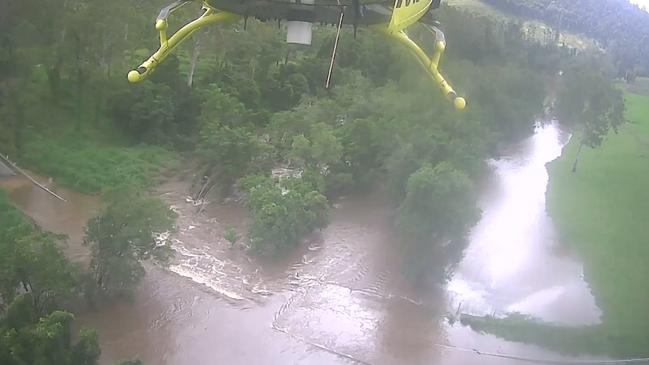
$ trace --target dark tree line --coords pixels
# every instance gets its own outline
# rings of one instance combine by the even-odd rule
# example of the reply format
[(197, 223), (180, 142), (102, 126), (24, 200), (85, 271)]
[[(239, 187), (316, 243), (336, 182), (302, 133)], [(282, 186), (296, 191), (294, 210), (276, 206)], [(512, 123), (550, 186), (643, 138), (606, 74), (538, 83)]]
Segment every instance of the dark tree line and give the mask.
[(649, 48), (645, 45), (649, 44), (649, 14), (626, 0), (483, 0), (486, 2), (515, 14), (527, 17), (542, 19), (560, 30), (565, 29), (585, 34), (599, 41), (614, 56), (619, 75), (631, 81), (639, 74), (649, 75)]

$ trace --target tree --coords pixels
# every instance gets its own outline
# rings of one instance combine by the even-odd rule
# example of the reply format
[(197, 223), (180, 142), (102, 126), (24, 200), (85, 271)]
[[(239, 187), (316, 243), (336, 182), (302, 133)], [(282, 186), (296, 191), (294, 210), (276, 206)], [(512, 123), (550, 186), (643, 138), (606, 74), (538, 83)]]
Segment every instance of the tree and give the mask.
[[(443, 279), (447, 265), (453, 262), (463, 248), (463, 236), (479, 217), (479, 210), (476, 205), (471, 181), (465, 173), (457, 170), (447, 162), (443, 162), (433, 167), (426, 164), (409, 177), (407, 187), (406, 196), (399, 208), (397, 216), (397, 225), (405, 242), (406, 259), (408, 262), (407, 273), (420, 280), (425, 278), (424, 273), (431, 270), (435, 273), (431, 276), (438, 280)], [(437, 261), (430, 260), (437, 257)]]
[(155, 83), (148, 81), (139, 84), (114, 95), (111, 100), (112, 115), (117, 126), (121, 129), (123, 133), (131, 138), (136, 142), (161, 143), (170, 142), (172, 137), (178, 134), (179, 129), (174, 122), (175, 106), (172, 89), (168, 86)]
[(145, 196), (142, 192), (138, 192), (130, 189), (122, 189), (109, 192), (104, 195), (105, 206), (97, 216), (89, 220), (86, 226), (84, 244), (91, 247), (92, 257), (90, 264), (96, 286), (99, 290), (107, 294), (128, 294), (144, 275), (144, 269), (141, 262), (149, 258), (162, 262), (167, 260), (171, 252), (169, 247), (154, 241), (153, 234), (172, 230), (175, 217), (175, 213), (158, 198)]
[(101, 353), (101, 350), (98, 344), (98, 335), (95, 330), (87, 329), (81, 329), (79, 333), (79, 339), (72, 349), (71, 364), (78, 365), (91, 365), (96, 364)]
[(263, 253), (273, 253), (283, 249), (293, 247), (298, 244), (299, 240), (314, 229), (324, 227), (328, 222), (328, 203), (326, 198), (309, 183), (299, 178), (288, 178), (278, 183), (269, 178), (261, 176), (251, 176), (244, 179), (241, 184), (248, 194), (247, 199), (247, 205), (251, 211), (252, 221), (249, 231), (249, 236), (253, 248)]
[(30, 222), (12, 205), (8, 202), (5, 194), (0, 191), (0, 272), (0, 364), (7, 365), (42, 364), (75, 365), (96, 365), (100, 352), (96, 331), (81, 330), (76, 344), (72, 343), (71, 323), (73, 318), (71, 313), (57, 310), (61, 301), (69, 298), (78, 291), (78, 269), (66, 259), (60, 248), (63, 237), (41, 231)]
[(296, 161), (303, 166), (316, 167), (325, 167), (330, 164), (337, 162), (341, 158), (342, 147), (333, 132), (332, 128), (326, 124), (322, 123), (316, 123), (311, 126), (308, 137), (303, 134), (300, 134), (293, 137), (292, 148), (289, 154), (290, 158)]
[(475, 204), (472, 183), (468, 176), (448, 163), (443, 162), (433, 167), (426, 164), (410, 176), (407, 186), (406, 195), (398, 210), (397, 225), (403, 233), (413, 241), (427, 244), (438, 243), (444, 239), (453, 239), (460, 238), (479, 217), (479, 211)]
[(234, 96), (224, 91), (215, 84), (211, 84), (204, 92), (201, 114), (199, 118), (202, 123), (207, 123), (215, 121), (219, 121), (221, 125), (234, 126), (238, 126), (249, 123), (250, 113), (246, 107)]
[[(77, 281), (77, 269), (65, 257), (59, 247), (63, 237), (48, 233), (39, 231), (30, 224), (12, 206), (6, 205), (2, 207), (5, 212), (0, 214), (3, 225), (0, 229), (0, 312), (2, 312), (2, 303), (11, 303), (20, 290), (30, 294), (34, 311), (40, 315), (48, 313), (57, 307), (58, 303), (63, 299), (68, 298), (75, 292)], [(4, 205), (1, 201), (4, 197), (0, 196), (0, 206)]]
[(599, 72), (603, 67), (596, 67), (598, 60), (590, 58), (585, 58), (566, 70), (562, 78), (558, 94), (556, 107), (557, 115), (565, 125), (571, 126), (579, 135), (580, 140), (579, 149), (573, 165), (573, 172), (577, 171), (579, 157), (584, 146), (595, 148), (601, 145), (611, 128), (615, 131), (624, 121), (624, 103), (622, 92), (614, 87), (606, 75)]
[(44, 314), (54, 309), (61, 299), (69, 298), (76, 290), (78, 271), (65, 257), (59, 247), (62, 241), (55, 235), (43, 233), (37, 233), (25, 237), (16, 242), (16, 246), (22, 246), (24, 256), (20, 258), (17, 266), (22, 287), (32, 294), (34, 309), (40, 314)]
[(79, 334), (79, 340), (75, 345), (72, 341), (72, 335), (71, 324), (74, 317), (70, 312), (56, 311), (39, 318), (32, 305), (31, 294), (21, 294), (13, 300), (4, 318), (0, 318), (0, 362), (4, 365), (43, 364), (72, 365), (96, 365), (100, 354), (97, 335), (95, 331), (83, 329)]
[(231, 186), (237, 178), (244, 175), (248, 170), (254, 159), (260, 157), (264, 158), (261, 152), (263, 145), (254, 132), (250, 127), (244, 125), (240, 126), (233, 126), (223, 125), (217, 121), (213, 121), (204, 124), (201, 130), (198, 151), (207, 170), (207, 175), (216, 175), (221, 183), (223, 196), (228, 194)]
[(221, 185), (221, 195), (226, 196), (230, 191), (232, 185), (237, 179), (254, 170), (267, 168), (272, 157), (272, 147), (257, 136), (251, 114), (239, 100), (211, 84), (212, 89), (206, 92), (203, 108), (200, 118), (201, 125), (198, 137), (198, 144), (196, 150), (201, 159), (201, 163), (205, 171), (204, 175), (215, 177)]

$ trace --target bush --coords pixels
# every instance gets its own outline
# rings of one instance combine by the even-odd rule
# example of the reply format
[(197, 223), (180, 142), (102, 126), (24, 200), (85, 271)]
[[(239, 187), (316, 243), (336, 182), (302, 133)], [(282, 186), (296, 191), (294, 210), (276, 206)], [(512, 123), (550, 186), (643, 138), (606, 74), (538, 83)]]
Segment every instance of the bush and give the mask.
[(300, 178), (288, 178), (278, 183), (267, 177), (252, 176), (243, 179), (241, 185), (248, 193), (247, 204), (251, 212), (253, 221), (249, 229), (249, 235), (252, 247), (262, 253), (271, 253), (282, 249), (296, 246), (301, 238), (315, 229), (325, 227), (328, 222), (328, 201), (313, 185)]

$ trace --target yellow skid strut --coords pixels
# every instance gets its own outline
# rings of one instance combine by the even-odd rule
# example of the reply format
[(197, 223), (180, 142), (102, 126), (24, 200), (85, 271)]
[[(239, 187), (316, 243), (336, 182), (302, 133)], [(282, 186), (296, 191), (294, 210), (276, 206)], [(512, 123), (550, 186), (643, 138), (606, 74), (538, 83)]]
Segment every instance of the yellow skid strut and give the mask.
[(392, 31), (384, 27), (379, 27), (373, 28), (376, 30), (387, 35), (405, 45), (417, 59), (427, 72), (438, 85), (442, 92), (453, 104), (457, 110), (463, 110), (466, 106), (466, 100), (462, 97), (458, 97), (456, 93), (439, 71), (439, 64), (441, 56), (445, 49), (446, 44), (443, 32), (437, 28), (431, 26), (430, 28), (434, 33), (436, 38), (435, 43), (435, 50), (431, 58), (402, 30)]
[(171, 12), (177, 9), (181, 6), (192, 1), (178, 1), (175, 7), (168, 9), (164, 16), (158, 18), (155, 25), (160, 35), (160, 47), (149, 59), (144, 62), (135, 70), (131, 70), (128, 74), (128, 80), (132, 83), (136, 83), (145, 80), (161, 62), (162, 62), (173, 52), (175, 48), (187, 38), (195, 31), (204, 26), (238, 19), (240, 16), (232, 13), (221, 11), (205, 6), (205, 11), (200, 17), (184, 26), (175, 33), (169, 38), (167, 38), (167, 32), (168, 24), (166, 16)]

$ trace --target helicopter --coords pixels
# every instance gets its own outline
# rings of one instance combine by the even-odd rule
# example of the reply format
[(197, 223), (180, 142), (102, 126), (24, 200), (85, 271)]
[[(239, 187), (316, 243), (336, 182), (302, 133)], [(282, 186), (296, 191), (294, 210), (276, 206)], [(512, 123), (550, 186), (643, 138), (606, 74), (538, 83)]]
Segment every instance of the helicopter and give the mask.
[[(453, 105), (457, 111), (466, 108), (466, 100), (458, 95), (446, 80), (439, 70), (440, 59), (446, 47), (445, 36), (429, 13), (440, 6), (441, 0), (179, 0), (161, 9), (154, 26), (159, 33), (160, 48), (138, 67), (128, 73), (128, 80), (132, 83), (143, 81), (181, 44), (197, 30), (208, 25), (242, 20), (246, 22), (251, 17), (264, 21), (271, 20), (286, 21), (287, 43), (311, 45), (313, 24), (338, 24), (330, 65), (324, 88), (329, 88), (341, 29), (345, 25), (351, 25), (354, 29), (354, 36), (359, 26), (364, 26), (402, 44), (418, 61), (443, 94)], [(168, 35), (168, 18), (173, 12), (190, 3), (202, 2), (202, 14), (196, 19), (183, 26), (172, 35)], [(434, 51), (430, 56), (406, 34), (405, 29), (418, 22), (428, 29), (435, 39)]]

